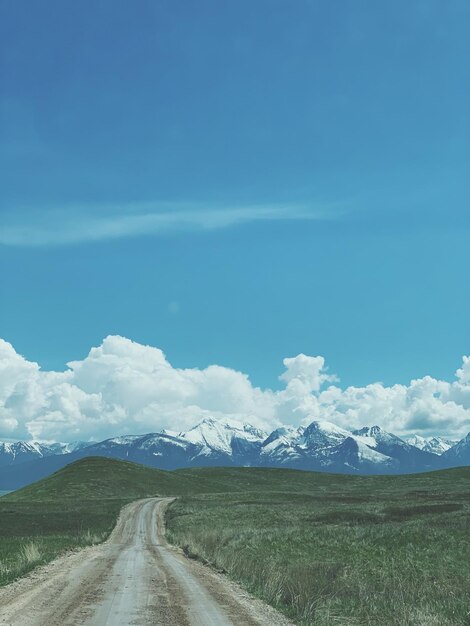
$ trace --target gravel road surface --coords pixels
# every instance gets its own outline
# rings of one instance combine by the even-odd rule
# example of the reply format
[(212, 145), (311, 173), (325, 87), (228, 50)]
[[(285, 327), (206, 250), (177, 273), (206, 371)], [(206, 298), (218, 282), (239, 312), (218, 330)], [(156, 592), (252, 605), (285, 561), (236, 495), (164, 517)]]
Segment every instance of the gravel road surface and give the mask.
[(179, 550), (168, 546), (164, 537), (164, 510), (171, 500), (152, 498), (135, 502), (125, 507), (110, 538), (103, 544), (85, 549), (63, 556), (14, 583), (0, 589), (0, 625), (5, 626), (148, 626), (290, 626), (290, 622), (262, 602), (253, 598), (225, 578), (206, 567), (185, 557)]

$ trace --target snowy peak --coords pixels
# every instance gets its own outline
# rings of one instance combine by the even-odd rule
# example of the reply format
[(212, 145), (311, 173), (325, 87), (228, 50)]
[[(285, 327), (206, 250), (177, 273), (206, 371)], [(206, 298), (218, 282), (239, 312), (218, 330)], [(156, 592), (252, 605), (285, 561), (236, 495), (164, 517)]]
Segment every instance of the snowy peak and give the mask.
[(262, 445), (260, 453), (262, 463), (268, 465), (287, 465), (301, 461), (303, 457), (303, 451), (300, 444), (303, 442), (304, 427), (296, 428), (292, 426), (285, 426), (276, 429), (266, 438)]
[(187, 449), (192, 447), (191, 443), (182, 439), (179, 435), (171, 435), (165, 432), (159, 433), (149, 433), (144, 435), (122, 436), (107, 440), (96, 445), (95, 447), (116, 447), (127, 448), (136, 451), (147, 452), (151, 454), (155, 454), (161, 451), (165, 446), (182, 448)]
[(55, 450), (52, 447), (32, 441), (28, 442), (24, 441), (13, 442), (15, 443), (0, 442), (0, 466), (4, 466), (50, 456), (56, 454)]
[(310, 448), (328, 448), (342, 443), (346, 438), (350, 437), (351, 433), (329, 422), (321, 420), (322, 421), (313, 421), (304, 431), (303, 436), (304, 444)]
[[(367, 445), (372, 445), (375, 447), (380, 443), (399, 445), (406, 445), (406, 442), (395, 435), (386, 431), (376, 425), (371, 427), (367, 426), (360, 429), (352, 431), (353, 435), (360, 437), (364, 437)], [(370, 442), (367, 441), (368, 438)]]
[(304, 433), (305, 429), (302, 427), (297, 428), (292, 426), (284, 426), (274, 430), (263, 442), (263, 449), (273, 444), (278, 445), (284, 444), (289, 444), (293, 442), (298, 440)]
[(431, 437), (425, 438), (418, 435), (414, 435), (407, 438), (407, 442), (412, 445), (421, 450), (438, 455), (441, 455), (457, 443), (456, 441), (451, 440), (439, 437)]
[(260, 431), (249, 424), (245, 424), (232, 420), (217, 420), (213, 418), (205, 418), (188, 431), (180, 433), (180, 436), (194, 443), (201, 443), (213, 449), (219, 449), (229, 451), (231, 442), (234, 437), (245, 439), (252, 441), (263, 441), (267, 434)]
[(395, 459), (399, 462), (401, 471), (406, 472), (424, 471), (429, 470), (436, 469), (436, 456), (419, 449), (397, 436), (382, 429), (377, 426), (372, 426), (353, 431), (353, 435), (361, 441), (378, 452), (391, 458)]
[(399, 470), (399, 463), (385, 452), (375, 449), (377, 442), (373, 435), (377, 436), (382, 431), (377, 427), (360, 429), (359, 434), (354, 434), (329, 422), (317, 419), (304, 429), (296, 429), (292, 427), (277, 428), (265, 441), (262, 447), (261, 456), (265, 464), (281, 464), (302, 469), (320, 469), (332, 471), (361, 472), (374, 472), (381, 473)]
[(383, 438), (384, 435), (389, 435), (378, 426), (376, 425), (371, 427), (367, 426), (360, 429), (352, 431), (354, 435), (376, 439)]
[(374, 471), (374, 473), (387, 473), (394, 469), (398, 469), (399, 464), (396, 460), (373, 449), (354, 437), (347, 437), (335, 452), (336, 460), (353, 470), (360, 471)]
[(180, 437), (194, 444), (202, 447), (201, 454), (206, 456), (213, 453), (224, 456), (231, 456), (233, 452), (238, 451), (240, 448), (261, 447), (261, 443), (265, 440), (268, 434), (248, 424), (238, 422), (234, 420), (217, 420), (213, 418), (205, 418), (189, 431), (180, 433)]

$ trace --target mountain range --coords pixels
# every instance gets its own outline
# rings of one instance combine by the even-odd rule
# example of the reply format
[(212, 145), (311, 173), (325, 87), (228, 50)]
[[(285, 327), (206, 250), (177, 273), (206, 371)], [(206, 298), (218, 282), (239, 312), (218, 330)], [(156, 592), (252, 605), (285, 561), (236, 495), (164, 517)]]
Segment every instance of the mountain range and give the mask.
[(248, 424), (235, 421), (206, 418), (186, 432), (165, 431), (147, 434), (116, 437), (99, 442), (76, 442), (68, 444), (58, 443), (49, 444), (33, 442), (0, 443), (0, 490), (15, 489), (46, 476), (75, 460), (89, 456), (101, 456), (123, 459), (167, 470), (198, 466), (241, 466), (286, 467), (294, 469), (363, 474), (390, 474), (419, 472), (456, 466), (470, 465), (470, 435), (457, 442), (437, 437), (426, 438), (414, 436), (405, 440), (376, 426), (349, 431), (325, 421), (314, 421), (306, 427), (283, 426), (269, 433)]

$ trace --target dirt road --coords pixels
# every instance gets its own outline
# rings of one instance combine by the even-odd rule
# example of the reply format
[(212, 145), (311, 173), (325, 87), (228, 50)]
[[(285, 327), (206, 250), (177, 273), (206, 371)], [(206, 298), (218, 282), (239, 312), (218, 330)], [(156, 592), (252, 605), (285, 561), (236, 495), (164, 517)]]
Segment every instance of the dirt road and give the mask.
[(133, 625), (180, 626), (286, 626), (290, 623), (263, 603), (252, 598), (224, 578), (200, 564), (185, 558), (179, 551), (169, 547), (164, 538), (163, 516), (168, 500), (154, 498), (135, 502), (124, 508), (113, 532), (107, 542), (60, 558), (16, 582), (0, 590), (0, 624), (11, 626), (128, 626)]

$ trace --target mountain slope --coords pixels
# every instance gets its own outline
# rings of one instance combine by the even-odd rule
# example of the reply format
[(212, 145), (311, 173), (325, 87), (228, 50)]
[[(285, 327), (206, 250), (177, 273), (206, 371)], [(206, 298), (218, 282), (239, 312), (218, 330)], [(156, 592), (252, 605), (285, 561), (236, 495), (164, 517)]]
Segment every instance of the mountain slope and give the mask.
[(14, 443), (0, 442), (0, 467), (4, 467), (10, 465), (29, 461), (53, 455), (58, 453), (58, 449), (52, 450), (47, 446), (36, 442), (31, 442), (19, 441)]
[(180, 433), (180, 437), (198, 447), (199, 451), (193, 456), (193, 460), (197, 459), (203, 464), (205, 459), (210, 459), (211, 464), (219, 462), (226, 465), (239, 464), (245, 465), (257, 462), (262, 443), (268, 437), (267, 433), (248, 424), (238, 422), (234, 420), (217, 420), (208, 417), (186, 432)]
[(356, 438), (352, 437), (347, 437), (335, 450), (331, 456), (332, 466), (340, 468), (346, 472), (355, 472), (378, 474), (386, 474), (398, 471), (400, 468), (400, 464), (398, 460), (375, 450)]
[(437, 455), (441, 455), (452, 447), (458, 442), (454, 440), (451, 440), (439, 437), (433, 437), (425, 438), (414, 434), (413, 436), (405, 438), (407, 442), (415, 447), (427, 452), (432, 453)]
[(452, 447), (442, 454), (441, 458), (444, 466), (449, 467), (458, 466), (456, 465), (463, 466), (470, 465), (470, 433), (468, 433), (466, 437), (461, 440)]
[(360, 438), (361, 441), (371, 448), (380, 453), (397, 460), (399, 464), (399, 469), (403, 472), (426, 471), (439, 468), (439, 463), (435, 455), (419, 449), (408, 443), (395, 435), (383, 430), (378, 426), (372, 426), (353, 431), (353, 435)]
[(42, 458), (71, 453), (91, 445), (85, 442), (59, 443), (46, 444), (33, 441), (30, 442), (22, 441), (12, 443), (6, 442), (0, 442), (0, 468), (36, 460)]
[(80, 450), (75, 456), (79, 458), (86, 456), (104, 456), (131, 461), (154, 467), (169, 470), (188, 465), (189, 460), (198, 455), (199, 447), (179, 437), (164, 433), (150, 433), (139, 436), (128, 436), (112, 438)]

